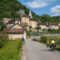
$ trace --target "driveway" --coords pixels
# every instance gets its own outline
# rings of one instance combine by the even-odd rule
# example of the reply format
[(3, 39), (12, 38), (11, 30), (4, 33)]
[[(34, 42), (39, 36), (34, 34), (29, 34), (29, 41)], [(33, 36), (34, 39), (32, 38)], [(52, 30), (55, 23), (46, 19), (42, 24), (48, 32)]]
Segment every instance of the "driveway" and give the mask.
[(50, 51), (50, 48), (48, 48), (42, 44), (38, 42), (30, 40), (31, 39), (27, 39), (25, 42), (25, 46), (24, 49), (25, 47), (26, 60), (60, 60), (60, 52), (57, 51), (55, 52)]

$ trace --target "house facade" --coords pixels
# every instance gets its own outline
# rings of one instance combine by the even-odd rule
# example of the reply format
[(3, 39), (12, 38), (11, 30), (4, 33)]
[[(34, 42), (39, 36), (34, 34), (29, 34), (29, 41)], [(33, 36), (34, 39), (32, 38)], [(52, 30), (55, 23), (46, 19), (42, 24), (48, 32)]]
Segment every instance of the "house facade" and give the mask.
[(53, 29), (58, 30), (60, 26), (60, 24), (58, 23), (54, 23), (48, 22), (44, 23), (41, 22), (37, 24), (41, 27), (42, 31), (44, 29), (48, 30), (49, 29)]
[(14, 39), (12, 40), (17, 39), (21, 39), (23, 36), (25, 40), (26, 38), (26, 29), (25, 29), (21, 26), (19, 24), (15, 24), (9, 28), (5, 29), (4, 30), (3, 32), (7, 34), (8, 34), (8, 38), (10, 39)]

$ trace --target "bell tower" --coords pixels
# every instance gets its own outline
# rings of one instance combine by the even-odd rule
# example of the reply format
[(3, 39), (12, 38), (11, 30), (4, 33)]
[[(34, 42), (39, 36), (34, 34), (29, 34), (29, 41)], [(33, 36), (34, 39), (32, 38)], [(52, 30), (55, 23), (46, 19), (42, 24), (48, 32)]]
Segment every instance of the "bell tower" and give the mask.
[(29, 14), (30, 18), (34, 18), (32, 16), (32, 11), (30, 9)]

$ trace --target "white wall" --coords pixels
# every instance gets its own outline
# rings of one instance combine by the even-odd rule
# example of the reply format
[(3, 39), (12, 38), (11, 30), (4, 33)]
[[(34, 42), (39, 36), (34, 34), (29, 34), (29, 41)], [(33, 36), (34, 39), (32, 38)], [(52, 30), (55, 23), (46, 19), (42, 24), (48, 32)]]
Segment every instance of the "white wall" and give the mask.
[(21, 39), (23, 36), (25, 40), (26, 38), (26, 32), (25, 30), (23, 34), (8, 34), (8, 38), (10, 39), (14, 39), (12, 40), (17, 39)]
[(19, 38), (20, 40), (23, 36), (24, 38), (24, 34), (8, 34), (8, 38), (10, 39), (14, 39), (12, 40), (17, 39)]

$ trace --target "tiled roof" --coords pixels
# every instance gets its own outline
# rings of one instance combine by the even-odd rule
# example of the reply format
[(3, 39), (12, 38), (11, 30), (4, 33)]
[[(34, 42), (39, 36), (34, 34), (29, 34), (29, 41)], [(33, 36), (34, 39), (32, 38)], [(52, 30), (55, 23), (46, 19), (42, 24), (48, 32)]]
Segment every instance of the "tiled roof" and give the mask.
[(27, 15), (26, 14), (22, 15), (22, 17), (24, 17), (31, 18)]
[(24, 33), (24, 29), (4, 29), (3, 33), (11, 34), (15, 33), (13, 34), (18, 34), (16, 33), (20, 34)]
[(58, 26), (59, 23), (54, 23), (48, 22), (44, 23), (41, 22), (37, 24), (39, 25), (43, 25), (50, 26), (55, 25), (53, 26)]
[(11, 20), (6, 24), (11, 24), (15, 23), (16, 20), (21, 21), (21, 18), (16, 18)]
[(16, 20), (11, 20), (6, 24), (13, 24), (15, 21)]

